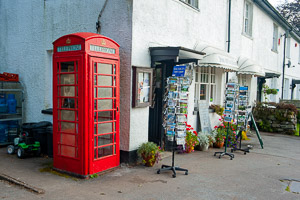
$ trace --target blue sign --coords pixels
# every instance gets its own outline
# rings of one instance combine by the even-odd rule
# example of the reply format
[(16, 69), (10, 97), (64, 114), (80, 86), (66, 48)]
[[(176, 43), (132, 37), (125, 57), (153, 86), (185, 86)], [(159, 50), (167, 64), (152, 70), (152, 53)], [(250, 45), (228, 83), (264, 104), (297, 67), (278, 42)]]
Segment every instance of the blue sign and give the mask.
[(185, 75), (186, 65), (181, 65), (183, 66), (174, 66), (172, 74), (172, 76), (183, 77)]

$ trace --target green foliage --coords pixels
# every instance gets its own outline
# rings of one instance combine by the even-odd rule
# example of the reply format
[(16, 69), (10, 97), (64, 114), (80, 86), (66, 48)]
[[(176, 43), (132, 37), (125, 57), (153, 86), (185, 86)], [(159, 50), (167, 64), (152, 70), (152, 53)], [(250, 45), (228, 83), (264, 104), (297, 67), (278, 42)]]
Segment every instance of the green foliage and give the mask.
[(278, 10), (283, 17), (298, 31), (300, 31), (300, 13), (299, 15), (300, 7), (300, 0), (295, 0), (293, 1), (286, 1), (277, 7)]
[(199, 144), (200, 146), (207, 145), (209, 144), (209, 140), (208, 135), (203, 133), (199, 133), (198, 136), (199, 140)]
[(137, 153), (140, 158), (142, 158), (144, 164), (145, 163), (148, 161), (151, 162), (159, 162), (157, 161), (161, 160), (160, 149), (155, 143), (151, 142), (147, 142), (145, 143), (144, 143), (138, 148)]
[(221, 116), (223, 115), (224, 109), (224, 108), (219, 105), (212, 104), (210, 107), (210, 108), (214, 109), (217, 114)]
[(196, 131), (193, 131), (189, 128), (187, 128), (186, 133), (185, 141), (186, 143), (186, 147), (188, 148), (192, 148), (190, 149), (194, 150), (194, 146), (198, 145), (199, 143), (199, 141), (197, 135), (198, 135)]
[(97, 178), (98, 176), (98, 174), (94, 174), (90, 175), (90, 178)]

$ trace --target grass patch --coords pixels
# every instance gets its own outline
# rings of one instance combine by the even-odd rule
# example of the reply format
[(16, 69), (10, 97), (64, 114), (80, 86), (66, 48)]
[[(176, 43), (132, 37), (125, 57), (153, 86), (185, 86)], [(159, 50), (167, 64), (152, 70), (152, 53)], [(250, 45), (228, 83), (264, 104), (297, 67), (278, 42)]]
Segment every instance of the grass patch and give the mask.
[(52, 162), (49, 163), (47, 163), (44, 165), (45, 167), (38, 170), (43, 173), (46, 172), (51, 173), (55, 175), (61, 176), (62, 177), (71, 179), (75, 181), (78, 181), (78, 179), (76, 178), (63, 173), (61, 173), (57, 171), (53, 170), (53, 164)]
[(294, 134), (297, 136), (299, 136), (300, 124), (300, 123), (297, 123), (297, 127), (296, 132), (298, 132)]
[(290, 189), (289, 185), (288, 185), (285, 190), (285, 191), (290, 192)]

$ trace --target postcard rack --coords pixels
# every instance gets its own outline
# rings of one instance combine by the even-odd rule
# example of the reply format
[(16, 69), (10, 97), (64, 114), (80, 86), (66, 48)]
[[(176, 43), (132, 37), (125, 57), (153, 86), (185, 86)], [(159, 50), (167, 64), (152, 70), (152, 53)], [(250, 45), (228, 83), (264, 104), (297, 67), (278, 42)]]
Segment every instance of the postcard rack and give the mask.
[(188, 96), (188, 92), (190, 84), (189, 78), (185, 77), (176, 77), (172, 76), (167, 79), (167, 86), (166, 86), (164, 102), (165, 102), (164, 117), (164, 121), (163, 126), (165, 130), (166, 137), (168, 141), (171, 141), (172, 149), (172, 166), (166, 165), (162, 165), (160, 169), (158, 169), (157, 174), (159, 174), (163, 171), (171, 170), (173, 173), (172, 177), (175, 178), (176, 176), (176, 171), (184, 171), (186, 176), (188, 174), (188, 170), (179, 167), (174, 165), (175, 150), (176, 150), (178, 145), (182, 145), (183, 151), (185, 148), (186, 124), (187, 120)]
[(228, 122), (227, 126), (227, 130), (225, 142), (225, 147), (224, 152), (215, 152), (214, 155), (215, 156), (219, 154), (219, 158), (226, 155), (230, 157), (231, 161), (234, 157), (234, 154), (230, 153), (227, 152), (228, 139), (230, 123), (232, 123), (235, 117), (235, 113), (236, 99), (238, 94), (237, 85), (236, 83), (227, 83), (226, 85), (225, 98), (224, 123)]
[(237, 110), (237, 130), (238, 132), (237, 139), (239, 139), (239, 147), (235, 147), (231, 149), (231, 152), (238, 151), (243, 151), (245, 155), (250, 152), (248, 147), (243, 149), (242, 146), (242, 132), (246, 130), (247, 128), (248, 117), (248, 113), (247, 108), (248, 108), (249, 100), (248, 86), (239, 86), (238, 96), (237, 101), (236, 112)]

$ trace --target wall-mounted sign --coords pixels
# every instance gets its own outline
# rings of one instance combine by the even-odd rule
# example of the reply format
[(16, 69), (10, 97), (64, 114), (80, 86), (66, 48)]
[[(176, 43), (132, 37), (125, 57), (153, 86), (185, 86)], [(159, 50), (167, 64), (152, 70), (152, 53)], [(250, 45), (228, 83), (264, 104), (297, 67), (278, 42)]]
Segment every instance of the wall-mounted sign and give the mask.
[(152, 68), (140, 67), (133, 67), (133, 107), (145, 107), (151, 105), (152, 101), (152, 84), (153, 74), (153, 70)]
[(63, 46), (61, 46), (57, 47), (57, 52), (63, 52), (72, 51), (76, 51), (81, 50), (81, 45), (79, 44), (77, 45)]
[(115, 54), (116, 52), (116, 50), (112, 48), (105, 47), (94, 45), (91, 44), (90, 47), (90, 51), (95, 51), (104, 53)]
[(179, 66), (174, 66), (172, 74), (172, 76), (183, 77), (184, 77), (186, 68), (186, 65), (183, 65)]

